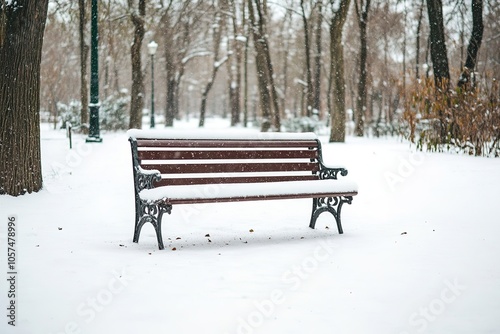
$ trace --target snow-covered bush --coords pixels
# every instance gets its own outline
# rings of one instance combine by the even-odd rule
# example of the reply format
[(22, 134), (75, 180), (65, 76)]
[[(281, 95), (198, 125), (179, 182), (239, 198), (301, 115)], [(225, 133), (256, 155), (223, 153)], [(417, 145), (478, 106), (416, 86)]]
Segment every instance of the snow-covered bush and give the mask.
[(305, 116), (296, 118), (288, 118), (284, 120), (282, 124), (286, 132), (313, 132), (318, 133), (324, 125), (319, 119), (316, 115), (309, 117)]
[(81, 115), (80, 117), (81, 107), (81, 101), (72, 100), (69, 104), (65, 104), (61, 102), (57, 102), (57, 111), (59, 116), (60, 128), (65, 129), (68, 122), (74, 127), (79, 126), (81, 121)]
[[(123, 89), (123, 91), (111, 95), (103, 101), (101, 103), (99, 110), (99, 122), (101, 130), (110, 130), (114, 131), (119, 130), (124, 130), (128, 129), (129, 121), (129, 106), (130, 97), (127, 91)], [(57, 103), (60, 126), (60, 128), (65, 129), (68, 121), (71, 124), (74, 129), (78, 129), (81, 125), (81, 102), (73, 99), (68, 105), (61, 102)]]
[(107, 98), (101, 103), (100, 112), (100, 125), (101, 129), (106, 130), (123, 130), (128, 129), (129, 123), (129, 110), (128, 105), (130, 101), (130, 97), (127, 91), (123, 89), (123, 91), (111, 95)]

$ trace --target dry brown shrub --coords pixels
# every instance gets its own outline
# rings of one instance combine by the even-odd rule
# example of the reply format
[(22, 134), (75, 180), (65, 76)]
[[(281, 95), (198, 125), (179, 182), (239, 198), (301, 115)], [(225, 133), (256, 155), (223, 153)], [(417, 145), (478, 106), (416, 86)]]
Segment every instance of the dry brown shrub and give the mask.
[(432, 79), (425, 80), (415, 83), (405, 103), (403, 135), (416, 145), (418, 149), (430, 151), (454, 151), (476, 156), (500, 157), (500, 92), (498, 80), (485, 78), (475, 88), (466, 90), (457, 89), (444, 91), (435, 87)]

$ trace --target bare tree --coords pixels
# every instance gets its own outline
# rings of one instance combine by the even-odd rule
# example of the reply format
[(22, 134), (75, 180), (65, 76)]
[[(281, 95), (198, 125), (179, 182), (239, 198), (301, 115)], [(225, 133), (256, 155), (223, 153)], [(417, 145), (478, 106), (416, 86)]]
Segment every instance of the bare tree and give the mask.
[[(350, 0), (330, 0), (330, 6), (332, 14), (330, 25), (330, 68), (329, 85), (327, 95), (328, 107), (331, 119), (331, 123), (330, 142), (345, 142), (345, 86), (344, 63), (344, 53), (342, 39), (342, 34), (350, 3)], [(333, 85), (333, 96), (334, 102), (332, 107), (331, 100), (331, 93)]]
[(322, 44), (322, 26), (323, 12), (322, 14), (323, 5), (322, 0), (316, 1), (316, 16), (315, 39), (315, 47), (314, 62), (313, 95), (313, 105), (312, 103), (313, 112), (319, 113), (320, 109), (321, 99), (321, 76)]
[(252, 1), (250, 0), (243, 0), (241, 9), (243, 22), (242, 24), (245, 36), (244, 54), (243, 65), (243, 80), (244, 84), (243, 99), (243, 123), (244, 127), (248, 127), (248, 86), (249, 82), (248, 77), (248, 65), (249, 59), (248, 54), (249, 48), (250, 32), (251, 26), (248, 22), (247, 15), (245, 10), (246, 6), (246, 1)]
[(204, 4), (204, 0), (178, 2), (174, 0), (168, 0), (168, 4), (162, 7), (160, 11), (161, 15), (159, 27), (163, 40), (166, 70), (166, 95), (165, 118), (165, 126), (173, 126), (174, 118), (179, 115), (179, 100), (180, 84), (185, 72), (185, 68), (192, 59), (199, 56), (205, 56), (210, 53), (203, 48), (198, 50), (192, 46), (193, 37), (197, 35), (202, 36), (201, 31), (195, 30), (200, 28), (200, 24), (206, 21), (203, 19), (210, 10), (210, 5)]
[(416, 33), (415, 59), (416, 64), (415, 67), (415, 74), (417, 79), (419, 79), (420, 60), (419, 55), (420, 57), (420, 42), (422, 26), (423, 13), (424, 3), (425, 0), (421, 0), (418, 10), (417, 28)]
[(142, 44), (145, 33), (144, 21), (146, 8), (145, 4), (145, 0), (139, 0), (136, 9), (134, 0), (128, 0), (128, 4), (130, 12), (130, 17), (134, 27), (134, 39), (131, 48), (132, 78), (132, 84), (130, 112), (129, 128), (142, 128), (142, 111), (144, 107), (144, 77), (142, 67), (142, 58), (141, 56)]
[(484, 27), (483, 22), (483, 0), (472, 0), (472, 15), (473, 23), (472, 31), (467, 50), (467, 58), (458, 82), (458, 86), (466, 89), (470, 84), (471, 72), (475, 70), (476, 65), (478, 52), (481, 45)]
[(281, 95), (280, 93), (281, 106), (282, 110), (286, 110), (292, 99), (287, 99), (287, 94), (289, 90), (289, 74), (291, 65), (290, 61), (292, 57), (291, 54), (293, 50), (291, 46), (293, 42), (293, 32), (292, 28), (294, 23), (292, 17), (293, 19), (293, 12), (291, 8), (287, 7), (286, 12), (281, 23), (279, 38), (281, 42), (279, 43), (280, 49), (278, 55), (278, 59), (282, 60), (281, 66), (280, 85)]
[[(262, 115), (261, 131), (265, 132), (269, 130), (273, 123), (274, 129), (279, 131), (280, 125), (280, 117), (277, 98), (276, 88), (274, 84), (272, 64), (270, 58), (269, 47), (267, 42), (264, 15), (266, 14), (262, 11), (267, 7), (261, 4), (260, 0), (254, 0), (255, 4), (255, 10), (253, 1), (248, 0), (248, 8), (254, 44), (256, 51), (256, 60), (257, 74)], [(255, 14), (256, 10), (257, 16)]]
[(38, 191), (42, 188), (41, 156), (40, 147), (40, 68), (43, 39), (48, 7), (48, 0), (30, 1), (23, 1), (19, 0), (10, 2), (0, 1), (0, 65), (0, 120), (0, 182), (0, 194), (7, 194), (15, 196)]
[[(221, 39), (223, 31), (225, 27), (225, 20), (219, 11), (215, 11), (214, 20), (212, 25), (213, 45), (213, 64), (210, 77), (206, 84), (202, 94), (199, 123), (199, 127), (203, 127), (205, 122), (206, 106), (208, 95), (212, 88), (216, 78), (219, 69), (228, 59), (228, 54), (221, 59), (219, 59)], [(222, 7), (226, 10), (225, 6)]]
[(434, 76), (436, 88), (446, 90), (449, 86), (450, 75), (449, 70), (447, 51), (445, 41), (445, 37), (443, 20), (442, 1), (440, 0), (427, 0), (427, 6), (430, 29), (430, 48), (431, 58), (433, 65)]
[(242, 43), (244, 38), (243, 33), (243, 20), (244, 12), (238, 12), (239, 7), (236, 4), (236, 0), (229, 0), (228, 6), (231, 14), (232, 30), (232, 36), (228, 39), (232, 40), (231, 46), (232, 50), (230, 51), (235, 55), (227, 62), (228, 70), (228, 76), (229, 96), (231, 116), (231, 126), (234, 126), (240, 122), (241, 104), (241, 87), (242, 73), (241, 69), (243, 54), (243, 48), (244, 44)]
[(281, 118), (277, 92), (276, 87), (274, 80), (274, 70), (271, 58), (271, 52), (268, 39), (267, 26), (267, 5), (266, 0), (264, 0), (261, 4), (259, 0), (255, 0), (258, 17), (259, 27), (261, 35), (261, 39), (259, 41), (263, 46), (263, 51), (265, 59), (265, 63), (267, 68), (267, 74), (271, 92), (272, 110), (272, 123), (275, 131), (280, 131), (281, 123)]
[(306, 92), (306, 116), (310, 117), (312, 115), (312, 111), (314, 103), (314, 96), (312, 78), (311, 61), (310, 42), (309, 35), (310, 37), (309, 20), (305, 11), (304, 0), (300, 0), (301, 15), (303, 23), (304, 33), (305, 58), (306, 74), (307, 91)]
[(368, 16), (370, 5), (370, 0), (354, 0), (357, 19), (360, 31), (360, 53), (359, 64), (360, 68), (359, 73), (358, 90), (358, 94), (356, 107), (355, 120), (356, 125), (355, 128), (355, 134), (358, 136), (364, 136), (364, 119), (367, 106), (367, 38)]
[[(73, 20), (66, 21), (58, 19), (62, 13), (66, 13), (75, 14), (68, 8), (56, 7), (48, 12), (47, 21), (44, 33), (44, 44), (42, 50), (40, 69), (41, 80), (40, 83), (40, 109), (49, 111), (52, 118), (53, 128), (57, 129), (59, 122), (59, 111), (58, 104), (66, 100), (70, 94), (75, 101), (81, 97), (77, 94), (81, 91), (73, 89), (81, 84), (81, 75), (80, 71), (68, 71), (69, 68), (80, 68), (80, 63), (78, 39), (70, 38), (68, 32), (73, 30), (71, 25)], [(75, 54), (70, 53), (65, 57), (61, 56), (61, 45), (65, 46), (69, 52), (75, 52)], [(81, 114), (77, 114), (80, 119), (76, 120), (80, 125)], [(78, 23), (78, 18), (73, 22)], [(79, 13), (76, 10), (77, 18)], [(75, 27), (77, 32), (79, 27)], [(65, 123), (60, 125), (64, 127)]]

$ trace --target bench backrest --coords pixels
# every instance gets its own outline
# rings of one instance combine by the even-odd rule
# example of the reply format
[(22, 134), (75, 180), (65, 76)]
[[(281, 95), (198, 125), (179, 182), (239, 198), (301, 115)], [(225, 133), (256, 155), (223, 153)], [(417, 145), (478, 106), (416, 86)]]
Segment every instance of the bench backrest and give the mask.
[(159, 170), (163, 177), (153, 186), (200, 184), (283, 181), (310, 180), (319, 179), (318, 171), (322, 169), (320, 142), (316, 139), (263, 139), (166, 139), (131, 138), (133, 155), (136, 150), (135, 163), (145, 170)]

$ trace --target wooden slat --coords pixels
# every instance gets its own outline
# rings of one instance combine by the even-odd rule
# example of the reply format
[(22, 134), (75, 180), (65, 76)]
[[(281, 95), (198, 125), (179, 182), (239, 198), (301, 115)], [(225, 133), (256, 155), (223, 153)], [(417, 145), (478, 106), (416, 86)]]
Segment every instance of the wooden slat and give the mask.
[(223, 173), (256, 172), (272, 172), (307, 171), (317, 172), (319, 169), (317, 163), (309, 162), (311, 163), (237, 163), (231, 164), (219, 163), (209, 164), (205, 163), (197, 164), (141, 164), (142, 168), (151, 170), (151, 169), (160, 171), (163, 174), (174, 174), (197, 173)]
[(173, 185), (183, 185), (206, 184), (217, 184), (240, 183), (274, 182), (296, 181), (313, 180), (318, 180), (319, 177), (311, 174), (311, 175), (275, 176), (260, 176), (238, 177), (225, 177), (203, 178), (165, 178), (155, 183), (155, 187)]
[(285, 147), (283, 148), (297, 147), (302, 148), (317, 147), (318, 145), (315, 140), (170, 140), (160, 139), (156, 140), (152, 139), (137, 139), (137, 147), (203, 147), (210, 148), (208, 147), (222, 148), (251, 148), (253, 147), (258, 148)]
[(268, 200), (289, 199), (312, 198), (332, 197), (343, 196), (353, 196), (357, 195), (357, 192), (330, 192), (326, 193), (316, 193), (296, 194), (274, 195), (269, 195), (245, 196), (225, 198), (202, 198), (194, 199), (190, 198), (184, 199), (174, 199), (168, 200), (169, 203), (174, 204), (198, 204), (205, 203), (228, 202), (253, 201), (258, 200)]
[(245, 150), (219, 150), (215, 151), (191, 150), (188, 151), (170, 150), (168, 151), (139, 151), (138, 156), (140, 160), (159, 160), (204, 159), (206, 160), (211, 159), (274, 159), (298, 159), (302, 158), (309, 159), (315, 159), (317, 156), (317, 150), (253, 150), (249, 151)]

